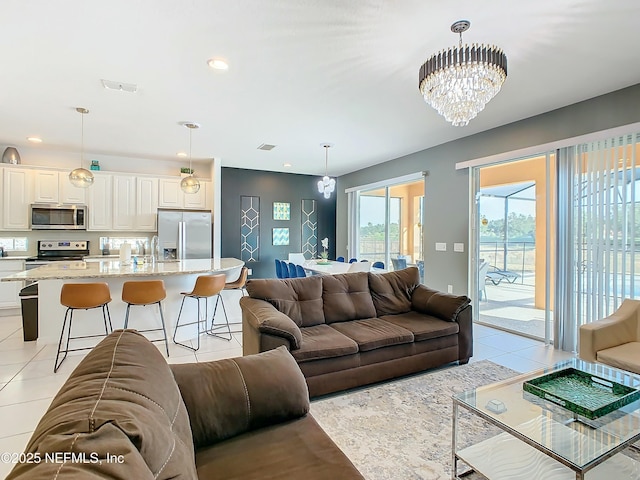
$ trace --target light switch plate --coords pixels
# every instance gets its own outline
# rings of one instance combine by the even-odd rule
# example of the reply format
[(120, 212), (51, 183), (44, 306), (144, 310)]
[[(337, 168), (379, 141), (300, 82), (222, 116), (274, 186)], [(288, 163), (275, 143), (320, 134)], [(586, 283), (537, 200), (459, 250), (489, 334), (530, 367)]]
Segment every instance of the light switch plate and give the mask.
[(447, 250), (447, 246), (445, 242), (436, 242), (435, 245), (435, 250), (438, 251), (445, 251)]
[(454, 252), (464, 252), (464, 243), (455, 243), (453, 244)]

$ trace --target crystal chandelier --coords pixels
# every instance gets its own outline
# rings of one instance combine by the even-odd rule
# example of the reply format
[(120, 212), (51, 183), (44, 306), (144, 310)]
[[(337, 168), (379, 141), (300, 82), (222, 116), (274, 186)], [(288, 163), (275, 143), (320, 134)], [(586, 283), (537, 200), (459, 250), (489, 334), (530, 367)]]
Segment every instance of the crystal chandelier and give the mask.
[(198, 192), (200, 188), (200, 184), (197, 178), (194, 177), (192, 167), (192, 156), (191, 152), (192, 142), (192, 131), (199, 128), (199, 124), (189, 122), (182, 125), (189, 129), (189, 175), (181, 180), (180, 186), (183, 192), (189, 194), (194, 194)]
[(94, 176), (92, 172), (84, 168), (83, 167), (84, 139), (84, 115), (90, 113), (86, 108), (78, 107), (77, 106), (76, 111), (81, 114), (82, 121), (81, 124), (81, 140), (80, 163), (80, 167), (73, 170), (69, 173), (68, 178), (73, 185), (80, 188), (87, 188), (94, 183)]
[(507, 75), (507, 59), (503, 51), (495, 46), (473, 44), (462, 46), (462, 33), (470, 28), (470, 21), (462, 20), (454, 23), (451, 27), (451, 31), (460, 35), (459, 46), (450, 48), (434, 55), (421, 66), (419, 73), (419, 88), (425, 100), (454, 126), (466, 126), (499, 91)]
[(324, 195), (324, 198), (329, 199), (332, 193), (335, 189), (335, 179), (329, 177), (327, 171), (328, 173), (328, 150), (333, 145), (325, 143), (320, 145), (325, 149), (325, 175), (322, 179), (317, 182), (318, 191)]

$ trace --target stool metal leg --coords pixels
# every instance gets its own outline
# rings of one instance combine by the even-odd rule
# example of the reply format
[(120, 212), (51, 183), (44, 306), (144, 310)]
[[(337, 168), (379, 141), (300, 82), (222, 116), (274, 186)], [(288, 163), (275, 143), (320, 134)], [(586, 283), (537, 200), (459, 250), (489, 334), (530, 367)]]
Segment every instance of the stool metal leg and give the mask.
[[(56, 373), (62, 363), (66, 358), (68, 353), (68, 349), (70, 333), (71, 329), (71, 319), (73, 310), (71, 308), (67, 308), (64, 318), (59, 341), (58, 346), (57, 353), (54, 366), (54, 373)], [(64, 355), (60, 361), (58, 362), (59, 357), (61, 352), (61, 348), (63, 337), (64, 337), (65, 327), (67, 327), (67, 319), (69, 316), (69, 322), (67, 334), (66, 347), (64, 351)], [(71, 315), (68, 313), (71, 312)]]
[[(232, 336), (224, 302), (222, 296), (218, 293), (217, 297), (211, 324), (211, 328), (207, 332), (210, 336), (214, 336), (228, 341), (231, 341), (233, 337)], [(215, 333), (215, 330), (222, 328), (224, 328), (225, 325), (214, 326), (215, 315), (217, 311), (218, 303), (219, 302), (221, 303), (226, 322), (227, 332), (223, 332), (223, 336), (222, 334)], [(228, 335), (227, 339), (224, 335)]]
[[(179, 327), (186, 326), (190, 324), (186, 324), (180, 325), (180, 320), (185, 300), (186, 300), (187, 296), (185, 295), (182, 300), (181, 305), (175, 327), (173, 337), (173, 342), (176, 344), (195, 351), (199, 348), (199, 341), (198, 344), (198, 348), (194, 348), (194, 347), (178, 341), (176, 339), (177, 332)], [(198, 303), (198, 316), (199, 314), (199, 301)], [(198, 323), (198, 335), (199, 333), (199, 321)]]
[(158, 305), (161, 319), (164, 338), (167, 357), (169, 357), (168, 341), (167, 338), (166, 327), (163, 314), (161, 303), (159, 300)]

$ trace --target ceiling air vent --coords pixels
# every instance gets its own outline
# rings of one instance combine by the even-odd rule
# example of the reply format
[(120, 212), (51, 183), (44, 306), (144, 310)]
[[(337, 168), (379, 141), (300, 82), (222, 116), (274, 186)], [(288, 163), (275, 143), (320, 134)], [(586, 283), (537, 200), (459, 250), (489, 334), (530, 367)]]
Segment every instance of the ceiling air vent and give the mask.
[(276, 145), (269, 144), (263, 143), (257, 147), (257, 149), (267, 151), (269, 151), (276, 147)]
[(132, 84), (128, 83), (113, 81), (102, 79), (101, 81), (104, 88), (110, 90), (122, 91), (130, 93), (136, 93), (138, 88), (136, 84)]

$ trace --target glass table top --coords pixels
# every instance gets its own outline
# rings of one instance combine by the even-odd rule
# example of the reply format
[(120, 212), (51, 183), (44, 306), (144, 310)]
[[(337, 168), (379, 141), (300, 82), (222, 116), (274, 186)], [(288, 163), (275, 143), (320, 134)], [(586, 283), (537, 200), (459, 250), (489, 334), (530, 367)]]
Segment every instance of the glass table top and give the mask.
[(633, 388), (640, 388), (640, 376), (599, 364), (594, 364), (575, 359), (571, 359), (557, 364), (551, 367), (524, 374), (499, 382), (454, 395), (454, 401), (462, 405), (505, 430), (516, 432), (549, 452), (562, 457), (579, 468), (583, 468), (590, 463), (607, 455), (612, 451), (640, 435), (640, 399), (613, 412), (593, 420), (575, 416), (572, 412), (523, 390), (522, 382), (559, 370), (572, 367)]

